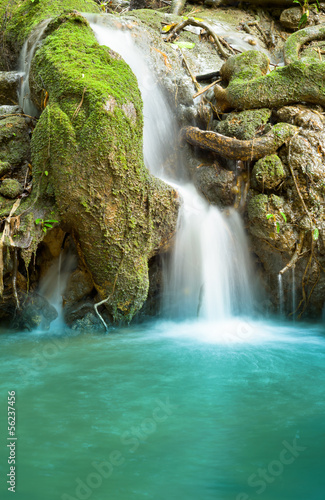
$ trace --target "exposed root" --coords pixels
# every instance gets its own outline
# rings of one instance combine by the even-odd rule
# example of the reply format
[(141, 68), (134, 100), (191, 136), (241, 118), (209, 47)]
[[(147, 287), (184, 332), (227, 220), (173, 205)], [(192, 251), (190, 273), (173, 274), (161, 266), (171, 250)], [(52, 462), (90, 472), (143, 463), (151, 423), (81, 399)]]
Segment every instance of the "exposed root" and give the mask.
[(300, 251), (301, 252), (304, 240), (305, 233), (303, 232), (301, 232), (299, 236), (299, 239), (297, 243), (295, 251), (289, 263), (281, 270), (279, 274), (282, 275), (290, 269), (294, 267), (300, 255)]
[(297, 181), (292, 168), (291, 165), (290, 159), (291, 151), (291, 142), (290, 140), (288, 151), (288, 164), (296, 189), (298, 195), (302, 205), (310, 221), (311, 219), (311, 217), (308, 210), (306, 205), (301, 194)]
[(87, 89), (86, 90), (86, 86), (83, 91), (82, 97), (81, 100), (74, 113), (71, 120), (72, 121), (76, 118), (79, 113), (83, 103), (85, 93)]
[(220, 37), (206, 24), (200, 21), (198, 21), (193, 18), (188, 18), (175, 26), (170, 32), (165, 40), (167, 42), (172, 41), (184, 28), (189, 25), (200, 27), (206, 31), (208, 35), (212, 37), (216, 45), (218, 50), (223, 57), (227, 59), (231, 54), (226, 51), (221, 44), (227, 45), (234, 55), (235, 51), (227, 43), (227, 42)]
[(11, 220), (14, 213), (18, 208), (22, 198), (18, 198), (14, 204), (8, 216), (5, 220), (5, 224), (0, 241), (0, 297), (2, 297), (4, 289), (3, 277), (4, 265), (3, 251), (5, 246), (14, 247), (16, 246), (12, 238), (13, 233), (12, 232)]
[(114, 293), (117, 281), (118, 276), (124, 260), (124, 253), (123, 255), (117, 271), (114, 281), (112, 291), (107, 298), (95, 304), (94, 307), (96, 313), (103, 324), (105, 328), (106, 332), (107, 331), (109, 330), (108, 326), (105, 321), (101, 314), (99, 313), (98, 308), (101, 305), (108, 302), (110, 300)]
[(12, 280), (13, 294), (16, 302), (16, 306), (18, 310), (20, 309), (20, 305), (18, 296), (16, 284), (17, 278), (18, 261), (17, 248), (15, 248), (13, 254), (13, 265)]
[(231, 159), (247, 161), (257, 160), (267, 155), (272, 154), (290, 138), (296, 133), (296, 127), (283, 123), (275, 125), (269, 133), (261, 137), (246, 141), (221, 135), (216, 132), (204, 131), (196, 127), (184, 127), (181, 132), (181, 139), (185, 140), (191, 144), (212, 151), (221, 155), (226, 158)]
[(299, 52), (302, 46), (306, 43), (315, 40), (325, 40), (325, 23), (317, 25), (308, 27), (298, 31), (294, 33), (289, 37), (284, 45), (284, 60), (286, 65), (290, 64), (298, 60), (299, 60)]

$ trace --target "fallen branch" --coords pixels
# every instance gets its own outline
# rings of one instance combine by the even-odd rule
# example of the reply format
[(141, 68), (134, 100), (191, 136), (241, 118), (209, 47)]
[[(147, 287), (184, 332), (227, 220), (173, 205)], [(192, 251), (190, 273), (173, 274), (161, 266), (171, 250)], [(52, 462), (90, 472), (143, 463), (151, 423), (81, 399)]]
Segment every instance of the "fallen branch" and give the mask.
[[(198, 21), (193, 18), (188, 18), (175, 26), (170, 32), (165, 40), (167, 42), (171, 41), (187, 26), (191, 25), (193, 26), (200, 27), (206, 31), (213, 39), (220, 53), (224, 58), (228, 58), (231, 54), (224, 50), (221, 43), (223, 43), (230, 47), (224, 40), (220, 37), (206, 24), (200, 21)], [(234, 53), (233, 49), (229, 48)]]
[(181, 140), (185, 140), (191, 144), (214, 152), (219, 154), (225, 158), (245, 161), (250, 160), (256, 160), (265, 156), (272, 154), (290, 138), (296, 133), (296, 127), (285, 123), (280, 123), (273, 126), (271, 131), (267, 134), (261, 137), (246, 141), (228, 137), (214, 132), (201, 130), (196, 127), (184, 127), (181, 131)]
[(297, 243), (295, 251), (289, 263), (281, 270), (279, 274), (282, 275), (287, 271), (295, 266), (296, 263), (300, 255), (300, 251), (301, 252), (304, 240), (304, 237), (305, 233), (303, 232), (301, 232)]

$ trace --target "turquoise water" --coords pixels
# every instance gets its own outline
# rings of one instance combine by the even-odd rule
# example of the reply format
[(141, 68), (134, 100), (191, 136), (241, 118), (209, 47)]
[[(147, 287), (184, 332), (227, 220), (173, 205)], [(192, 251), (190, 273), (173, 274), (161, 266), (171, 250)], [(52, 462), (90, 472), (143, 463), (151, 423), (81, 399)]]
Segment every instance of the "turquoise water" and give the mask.
[(255, 322), (243, 319), (224, 323), (180, 323), (162, 322), (115, 330), (109, 335), (87, 334), (24, 333), (0, 335), (1, 354), (1, 401), (0, 498), (13, 498), (6, 485), (8, 451), (6, 447), (7, 391), (16, 390), (17, 427), (16, 466), (17, 477), (15, 499), (20, 500), (85, 499), (100, 500), (159, 499), (210, 500), (323, 500), (325, 488), (325, 383), (325, 335), (321, 326)]

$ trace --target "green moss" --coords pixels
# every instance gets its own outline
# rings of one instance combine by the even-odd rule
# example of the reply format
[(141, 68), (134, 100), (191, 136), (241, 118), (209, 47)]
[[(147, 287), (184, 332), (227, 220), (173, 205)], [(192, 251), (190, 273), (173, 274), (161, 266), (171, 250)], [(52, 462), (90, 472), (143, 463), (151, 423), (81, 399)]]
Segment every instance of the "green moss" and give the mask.
[(247, 207), (247, 211), (250, 222), (251, 221), (256, 218), (262, 218), (262, 219), (266, 216), (267, 212), (268, 202), (268, 196), (264, 194), (259, 194), (257, 195), (252, 197), (249, 201)]
[(227, 115), (226, 119), (218, 123), (216, 128), (218, 132), (224, 135), (242, 140), (249, 140), (255, 137), (257, 129), (267, 123), (271, 115), (271, 110), (265, 108), (255, 110), (250, 110), (239, 112), (233, 112)]
[(3, 41), (3, 52), (7, 54), (6, 60), (0, 65), (0, 69), (8, 69), (8, 66), (13, 67), (16, 61), (20, 50), (23, 44), (35, 26), (45, 19), (59, 15), (65, 10), (70, 10), (74, 9), (80, 12), (100, 12), (99, 6), (92, 0), (37, 0), (33, 2), (29, 0), (22, 1), (16, 0), (0, 0), (0, 17), (3, 21), (1, 27), (1, 31), (0, 35)]
[(257, 161), (253, 169), (252, 174), (252, 186), (255, 187), (257, 186), (262, 189), (272, 189), (276, 188), (279, 184), (286, 176), (282, 163), (279, 157), (275, 154), (264, 157)]
[(1, 184), (0, 189), (0, 193), (3, 197), (11, 199), (15, 199), (16, 198), (20, 195), (22, 191), (22, 187), (19, 182), (15, 179), (4, 179)]

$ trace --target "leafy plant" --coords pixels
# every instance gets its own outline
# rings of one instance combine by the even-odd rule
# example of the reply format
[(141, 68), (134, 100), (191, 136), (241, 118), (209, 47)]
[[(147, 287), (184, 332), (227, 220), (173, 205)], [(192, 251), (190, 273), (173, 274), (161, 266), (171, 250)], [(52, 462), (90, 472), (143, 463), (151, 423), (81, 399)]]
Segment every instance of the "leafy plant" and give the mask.
[(319, 232), (318, 228), (315, 228), (313, 231), (313, 237), (314, 241), (317, 241), (319, 237)]
[(310, 14), (310, 9), (314, 8), (318, 13), (319, 9), (319, 6), (320, 8), (319, 2), (320, 1), (316, 0), (316, 3), (309, 4), (309, 0), (293, 0), (293, 3), (298, 3), (300, 6), (302, 10), (302, 15), (299, 22), (298, 26), (299, 28), (306, 23)]
[(60, 221), (53, 219), (46, 219), (38, 218), (34, 220), (36, 225), (40, 224), (42, 228), (42, 230), (46, 233), (48, 229), (52, 229), (54, 224), (58, 223)]
[[(266, 216), (267, 220), (273, 218), (274, 221), (276, 226), (276, 233), (279, 234), (280, 230), (280, 223), (277, 219), (275, 214), (267, 214)], [(280, 213), (283, 218), (285, 223), (287, 223), (287, 218), (284, 212), (280, 212)]]

